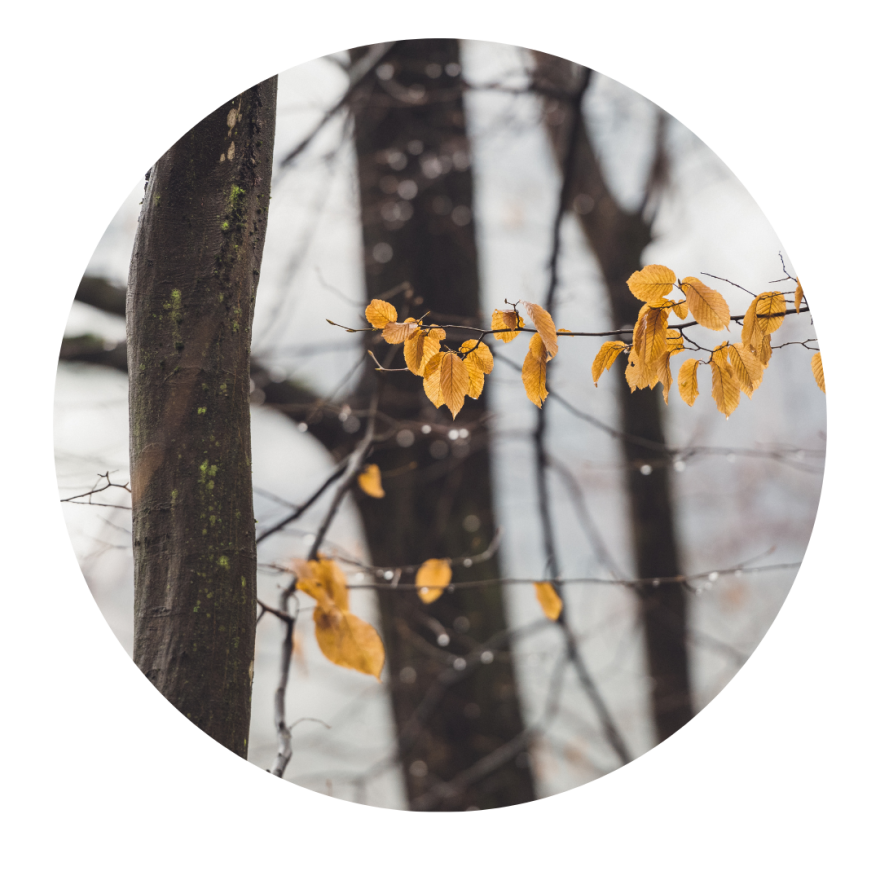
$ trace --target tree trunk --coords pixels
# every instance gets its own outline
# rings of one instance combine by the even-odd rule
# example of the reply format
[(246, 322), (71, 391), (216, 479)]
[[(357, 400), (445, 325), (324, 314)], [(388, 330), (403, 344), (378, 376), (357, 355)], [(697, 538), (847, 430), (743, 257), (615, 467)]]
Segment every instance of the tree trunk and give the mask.
[[(628, 212), (619, 205), (607, 185), (585, 125), (581, 129), (577, 145), (576, 172), (571, 195), (579, 224), (601, 267), (615, 327), (634, 326), (640, 305), (625, 285), (629, 275), (642, 267), (641, 255), (652, 239), (651, 223), (644, 219), (644, 211)], [(694, 717), (686, 642), (687, 612), (686, 593), (677, 583), (641, 590), (639, 600), (646, 641), (654, 727), (658, 742), (665, 739)], [(645, 447), (623, 440), (622, 445), (627, 467), (627, 487), (637, 575), (640, 579), (680, 575), (674, 512), (669, 483), (668, 460), (658, 462), (658, 455), (651, 451), (652, 471), (646, 476), (639, 470), (646, 457)], [(584, 68), (562, 59), (536, 52), (535, 85), (545, 92), (545, 119), (557, 161), (562, 162), (566, 147), (566, 95), (572, 94)], [(622, 366), (614, 371), (624, 433), (664, 445), (661, 388), (630, 392)], [(665, 155), (659, 152), (655, 168), (659, 172)]]
[[(464, 116), (458, 42), (450, 39), (400, 41), (352, 97), (362, 214), (365, 274), (368, 298), (379, 298), (399, 285), (412, 287), (391, 299), (402, 319), (432, 310), (431, 321), (454, 315), (476, 321), (480, 311), (477, 253), (472, 215), (473, 182)], [(509, 646), (502, 641), (499, 649), (485, 654), (477, 648), (508, 627), (500, 586), (447, 592), (434, 604), (424, 605), (412, 591), (380, 591), (379, 596), (395, 720), (410, 805), (414, 809), (457, 810), (506, 806), (532, 800), (535, 794), (525, 748), (483, 777), (438, 796), (439, 784), (448, 783), (524, 731)], [(385, 498), (358, 497), (372, 560), (377, 565), (418, 564), (429, 558), (468, 557), (487, 548), (495, 532), (485, 398), (468, 400), (453, 427), (468, 430), (467, 438), (453, 439), (448, 411), (437, 411), (424, 395), (421, 380), (410, 373), (384, 373), (380, 412), (398, 423), (397, 437), (377, 446), (372, 457), (384, 474)], [(453, 570), (453, 581), (499, 578), (498, 556)], [(468, 655), (468, 666), (447, 690), (437, 684), (438, 676), (449, 675), (455, 658)], [(357, 393), (364, 407), (377, 378), (372, 371)], [(375, 337), (367, 342), (381, 359), (388, 347)], [(430, 693), (443, 695), (430, 715), (425, 698)], [(391, 366), (404, 366), (400, 347)], [(352, 51), (357, 59), (367, 50)]]
[(249, 369), (251, 327), (269, 204), (277, 82), (273, 77), (220, 107), (176, 143), (151, 170), (132, 256), (126, 305), (130, 415), (130, 442), (135, 594), (135, 662), (162, 694), (197, 726), (238, 755), (246, 758), (255, 636), (256, 561), (250, 456)]

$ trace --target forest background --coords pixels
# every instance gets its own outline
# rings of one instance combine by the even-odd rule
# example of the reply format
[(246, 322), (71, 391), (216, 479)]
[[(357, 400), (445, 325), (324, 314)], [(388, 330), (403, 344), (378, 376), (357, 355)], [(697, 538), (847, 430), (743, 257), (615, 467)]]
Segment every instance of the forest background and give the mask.
[[(819, 510), (828, 409), (811, 376), (808, 351), (792, 346), (776, 354), (760, 391), (725, 421), (705, 388), (692, 411), (673, 393), (666, 416), (668, 443), (784, 452), (773, 459), (732, 453), (689, 458), (674, 475), (684, 572), (734, 568), (763, 553), (762, 563), (802, 560)], [(276, 175), (254, 330), (253, 354), (281, 375), (298, 377), (322, 394), (335, 390), (361, 357), (359, 341), (326, 324), (326, 319), (360, 327), (364, 303), (357, 188), (352, 151), (342, 116), (330, 123), (292, 170)], [(516, 298), (542, 302), (559, 180), (536, 97), (475, 88), (465, 98), (476, 192), (474, 217), (479, 242), (484, 314)], [(795, 274), (782, 243), (742, 181), (685, 125), (670, 119), (667, 131), (671, 183), (659, 203), (655, 240), (644, 259), (673, 267), (680, 277), (706, 270), (755, 291), (789, 288), (767, 283), (782, 274), (780, 259)], [(397, 768), (363, 777), (391, 749), (392, 730), (383, 686), (327, 663), (318, 651), (305, 614), (299, 625), (289, 716), (319, 718), (332, 728), (309, 722), (295, 728), (294, 755), (285, 778), (315, 791), (391, 809), (402, 808), (403, 788)], [(798, 569), (711, 580), (691, 605), (691, 653), (697, 711), (721, 693), (767, 632), (791, 588)], [(108, 370), (61, 363), (56, 383), (53, 434), (60, 494), (64, 498), (89, 485), (94, 472), (114, 471), (115, 482), (126, 482), (128, 463), (126, 379)], [(486, 385), (493, 416), (493, 465), (504, 574), (538, 579), (544, 576), (529, 439), (535, 415), (516, 372), (498, 365)], [(641, 643), (631, 596), (621, 588), (570, 587), (567, 596), (583, 649), (635, 754), (653, 747)], [(552, 404), (547, 401), (551, 454), (566, 463), (621, 570), (631, 573), (620, 456), (614, 439)], [(584, 100), (591, 130), (618, 199), (632, 208), (641, 196), (654, 145), (657, 105), (608, 76), (596, 75)], [(131, 565), (125, 512), (63, 505), (70, 540), (96, 604), (122, 647), (131, 653)], [(252, 408), (257, 519), (266, 524), (283, 516), (284, 506), (268, 495), (296, 502), (307, 496), (331, 464), (322, 449), (288, 420), (257, 405)], [(615, 766), (574, 681), (564, 683), (563, 710), (530, 753), (541, 797), (596, 780)], [(280, 74), (276, 158), (296, 144), (347, 87), (346, 73), (330, 59), (317, 59)], [(611, 330), (599, 273), (572, 217), (564, 223), (556, 324), (576, 330)], [(276, 748), (271, 702), (277, 676), (278, 626), (266, 619), (259, 626), (250, 758), (257, 767), (269, 766)], [(594, 389), (589, 368), (599, 343), (570, 340), (551, 385), (560, 396), (609, 425), (617, 421), (611, 382)], [(85, 271), (124, 285), (143, 186), (138, 179), (107, 228)], [(556, 633), (544, 631), (513, 649), (526, 719), (539, 715), (559, 643)], [(560, 479), (552, 495), (564, 574), (608, 575), (573, 512), (568, 486)], [(465, 40), (461, 67), (468, 82), (524, 85), (524, 49)], [(303, 555), (322, 513), (320, 509), (261, 548), (261, 564)], [(65, 333), (122, 338), (122, 323), (75, 302)], [(331, 541), (353, 557), (366, 555), (355, 511), (349, 505), (334, 525)], [(522, 626), (541, 618), (531, 586), (506, 590), (511, 626)], [(816, 334), (806, 317), (785, 323), (777, 341), (805, 339)], [(277, 594), (278, 574), (263, 570), (258, 594), (269, 603)], [(717, 282), (735, 314), (744, 312), (750, 298)], [(377, 622), (371, 594), (354, 592), (358, 614)]]

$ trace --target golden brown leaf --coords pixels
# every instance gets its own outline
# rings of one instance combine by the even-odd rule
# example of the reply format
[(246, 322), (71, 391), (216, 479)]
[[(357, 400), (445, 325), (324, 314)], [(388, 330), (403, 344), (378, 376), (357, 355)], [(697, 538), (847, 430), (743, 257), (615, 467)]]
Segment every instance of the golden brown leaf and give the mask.
[(697, 379), (697, 369), (700, 362), (696, 359), (691, 358), (682, 363), (678, 375), (678, 387), (681, 397), (689, 406), (693, 406), (695, 400), (699, 393)]
[(651, 303), (660, 301), (672, 292), (676, 279), (676, 274), (670, 269), (660, 264), (651, 264), (632, 274), (627, 281), (630, 291), (638, 300)]
[(796, 289), (794, 296), (794, 301), (796, 313), (800, 314), (799, 313), (803, 296), (803, 289), (799, 279), (796, 279), (797, 282)]
[(534, 303), (523, 301), (523, 306), (538, 332), (550, 357), (554, 357), (558, 352), (557, 332), (553, 319), (545, 309)]
[(668, 398), (669, 392), (672, 382), (672, 378), (670, 362), (671, 355), (667, 351), (656, 363), (657, 377), (663, 388), (663, 393), (664, 401), (668, 406)]
[(764, 335), (757, 322), (757, 299), (753, 299), (744, 315), (741, 338), (744, 345), (756, 353), (760, 349), (762, 338)]
[(719, 411), (727, 417), (736, 409), (739, 403), (740, 391), (734, 378), (731, 366), (725, 360), (720, 363), (715, 359), (713, 353), (713, 358), (710, 362), (712, 373), (712, 396)]
[(633, 347), (636, 351), (640, 360), (650, 368), (667, 352), (667, 344), (666, 335), (667, 331), (668, 311), (662, 308), (657, 308), (647, 305), (642, 309), (634, 331), (633, 340)]
[(492, 315), (491, 324), (492, 331), (500, 331), (505, 330), (509, 332), (495, 332), (494, 335), (497, 340), (504, 342), (509, 342), (516, 338), (520, 332), (518, 328), (522, 328), (524, 324), (523, 318), (517, 314), (515, 310), (494, 310)]
[(625, 377), (632, 391), (654, 386), (658, 380), (657, 370), (654, 365), (646, 365), (638, 355), (634, 348), (631, 348), (629, 354), (629, 364), (625, 372)]
[(771, 342), (771, 338), (768, 334), (761, 337), (756, 353), (757, 356), (763, 365), (767, 365), (772, 355)]
[(425, 561), (419, 568), (416, 574), (415, 583), (418, 588), (417, 592), (421, 600), (426, 604), (432, 603), (440, 596), (451, 581), (452, 571), (448, 560), (431, 558)]
[(720, 366), (727, 363), (729, 343), (725, 342), (715, 347), (710, 357), (710, 362), (715, 363)]
[(683, 300), (673, 304), (672, 310), (680, 320), (684, 320), (688, 314), (687, 300)]
[(368, 465), (358, 477), (358, 483), (362, 491), (369, 496), (376, 498), (383, 498), (385, 495), (381, 480), (381, 473), (378, 465), (373, 463)]
[(348, 591), (345, 576), (336, 561), (321, 556), (318, 560), (313, 560), (308, 563), (315, 580), (324, 591), (332, 604), (346, 612), (349, 608)]
[(398, 344), (403, 343), (414, 336), (418, 331), (418, 325), (412, 318), (408, 318), (405, 322), (401, 323), (394, 322), (390, 322), (385, 325), (382, 335), (384, 340), (390, 344)]
[(552, 583), (544, 581), (545, 582), (534, 582), (535, 591), (537, 599), (544, 613), (547, 618), (554, 621), (558, 619), (563, 607), (563, 602), (553, 587)]
[(468, 372), (469, 380), (467, 395), (473, 399), (478, 399), (484, 389), (485, 375), (478, 364), (471, 356), (463, 359), (463, 362)]
[(669, 354), (674, 355), (685, 350), (684, 341), (681, 332), (676, 329), (672, 328), (667, 330), (666, 339), (666, 347)]
[(720, 293), (710, 288), (698, 279), (690, 275), (681, 282), (681, 288), (685, 295), (690, 313), (699, 324), (713, 330), (720, 330), (725, 328), (729, 325), (730, 313), (728, 305)]
[(740, 342), (729, 345), (728, 354), (728, 359), (733, 371), (734, 377), (740, 389), (750, 398), (762, 382), (764, 366), (756, 356)]
[(617, 358), (626, 348), (626, 344), (619, 340), (603, 342), (592, 364), (592, 377), (596, 386), (603, 371), (609, 370), (611, 366)]
[(374, 298), (366, 308), (365, 312), (366, 318), (375, 329), (382, 329), (390, 322), (396, 322), (397, 318), (397, 312), (394, 306), (385, 301)]
[(463, 405), (465, 397), (470, 385), (470, 379), (468, 371), (461, 359), (454, 352), (446, 352), (436, 356), (441, 359), (437, 370), (440, 377), (440, 387), (443, 397), (443, 401), (450, 411), (454, 420)]
[(778, 292), (765, 292), (755, 299), (757, 324), (762, 334), (768, 335), (776, 331), (783, 323), (786, 306), (783, 294)]
[(819, 388), (825, 393), (825, 387), (824, 372), (822, 363), (821, 352), (816, 352), (811, 359), (811, 366), (814, 378)]
[(529, 352), (537, 359), (544, 363), (548, 362), (553, 356), (548, 352), (540, 335), (534, 334), (531, 339), (529, 345)]
[(474, 340), (467, 340), (460, 346), (459, 351), (466, 355), (464, 359), (465, 363), (469, 361), (475, 362), (478, 368), (485, 374), (491, 373), (494, 367), (494, 359), (491, 351), (485, 343)]
[[(522, 369), (522, 380), (529, 400), (540, 408), (548, 395), (546, 387), (546, 358), (538, 357), (530, 350), (525, 357)], [(533, 338), (540, 340), (537, 335)]]
[(440, 328), (432, 328), (428, 330), (421, 330), (405, 341), (404, 348), (404, 355), (407, 366), (415, 375), (423, 376), (426, 363), (440, 351), (440, 341), (446, 337), (445, 329)]
[(334, 607), (326, 609), (319, 605), (314, 611), (313, 618), (317, 643), (325, 657), (336, 665), (374, 676), (379, 679), (384, 665), (385, 655), (384, 647), (378, 634), (372, 626), (359, 618), (349, 611)]
[(442, 390), (440, 384), (440, 373), (439, 368), (442, 358), (442, 354), (437, 354), (425, 363), (423, 374), (423, 385), (426, 395), (431, 402), (438, 408), (444, 404), (444, 400)]

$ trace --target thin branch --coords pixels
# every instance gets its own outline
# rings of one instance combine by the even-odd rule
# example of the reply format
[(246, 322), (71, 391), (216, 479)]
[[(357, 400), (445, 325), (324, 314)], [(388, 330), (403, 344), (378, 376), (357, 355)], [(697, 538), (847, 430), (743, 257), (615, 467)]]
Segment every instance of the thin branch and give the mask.
[[(291, 742), (291, 729), (287, 726), (285, 718), (285, 705), (296, 620), (299, 612), (299, 603), (295, 594), (296, 584), (295, 579), (282, 593), (280, 599), (281, 608), (277, 610), (260, 603), (262, 608), (277, 615), (284, 624), (284, 634), (281, 645), (280, 676), (274, 699), (274, 720), (278, 741), (278, 750), (270, 771), (275, 776), (282, 777), (292, 755)], [(292, 594), (297, 605), (296, 611), (291, 615), (289, 611), (289, 600)]]

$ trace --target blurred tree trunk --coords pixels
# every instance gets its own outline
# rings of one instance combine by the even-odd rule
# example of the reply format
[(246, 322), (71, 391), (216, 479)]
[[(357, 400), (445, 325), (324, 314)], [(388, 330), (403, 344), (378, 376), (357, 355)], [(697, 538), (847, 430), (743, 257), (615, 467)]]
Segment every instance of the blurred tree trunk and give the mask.
[(197, 726), (238, 755), (247, 755), (255, 629), (256, 561), (250, 456), (249, 369), (251, 327), (269, 203), (277, 82), (273, 77), (221, 106), (176, 143), (153, 167), (146, 190), (131, 262), (126, 308), (130, 415), (130, 440), (135, 588), (135, 662), (162, 694)]
[[(368, 299), (382, 297), (396, 287), (403, 290), (391, 298), (401, 320), (431, 311), (433, 321), (449, 315), (476, 321), (480, 311), (477, 253), (472, 215), (473, 185), (456, 39), (400, 41), (352, 95), (363, 231), (364, 267)], [(413, 592), (378, 592), (401, 757), (411, 807), (419, 809), (426, 793), (470, 768), (524, 730), (509, 646), (481, 656), (480, 650), (422, 725), (416, 715), (433, 681), (449, 669), (455, 657), (465, 655), (508, 627), (501, 587), (447, 592), (432, 605), (424, 605)], [(429, 558), (464, 557), (487, 549), (495, 531), (485, 398), (468, 400), (453, 427), (467, 430), (467, 437), (455, 439), (447, 410), (437, 411), (423, 393), (421, 380), (409, 373), (384, 373), (380, 412), (398, 422), (399, 430), (387, 442), (378, 444), (372, 457), (382, 470), (386, 495), (381, 499), (358, 497), (373, 563), (379, 565), (418, 564)], [(536, 796), (525, 751), (458, 794), (443, 798), (434, 807), (443, 810), (501, 807), (531, 800)], [(469, 566), (455, 566), (453, 581), (499, 578), (498, 556)], [(359, 407), (365, 408), (377, 377), (370, 372), (358, 391)], [(387, 346), (376, 337), (367, 340), (381, 361)], [(391, 366), (404, 367), (401, 346)], [(367, 51), (366, 47), (351, 51), (355, 61)]]
[[(646, 212), (664, 179), (666, 155), (658, 136), (655, 160), (639, 210), (626, 211), (614, 197), (605, 179), (585, 124), (578, 135), (574, 184), (571, 193), (575, 216), (601, 268), (615, 327), (634, 326), (640, 305), (625, 284), (631, 273), (642, 268), (641, 255), (652, 239), (652, 223)], [(686, 642), (687, 622), (686, 592), (676, 583), (642, 590), (638, 600), (645, 634), (649, 674), (652, 682), (652, 714), (657, 741), (664, 740), (694, 717)], [(642, 579), (680, 574), (674, 507), (670, 491), (668, 461), (658, 463), (656, 453), (649, 453), (653, 470), (644, 476), (639, 469), (647, 456), (645, 447), (622, 440), (623, 451), (627, 466), (627, 487), (637, 575)], [(545, 122), (557, 161), (561, 163), (565, 154), (570, 104), (565, 96), (573, 94), (584, 68), (560, 58), (535, 52), (534, 85), (544, 93)], [(664, 444), (661, 387), (631, 393), (622, 367), (614, 370), (623, 433)]]

